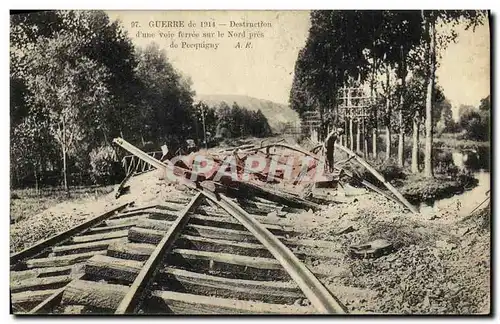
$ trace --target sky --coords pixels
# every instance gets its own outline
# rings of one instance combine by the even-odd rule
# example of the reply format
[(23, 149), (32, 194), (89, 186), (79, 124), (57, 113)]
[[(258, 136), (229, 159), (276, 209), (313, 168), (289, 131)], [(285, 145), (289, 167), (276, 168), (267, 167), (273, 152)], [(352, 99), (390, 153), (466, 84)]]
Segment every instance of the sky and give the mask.
[[(304, 46), (308, 33), (309, 25), (309, 11), (107, 11), (112, 19), (120, 19), (136, 45), (143, 47), (154, 41), (164, 48), (171, 63), (184, 74), (191, 77), (194, 90), (199, 94), (221, 94), (244, 95), (286, 104), (293, 79), (294, 66), (299, 50)], [(456, 43), (450, 44), (442, 51), (436, 75), (456, 115), (461, 104), (478, 106), (480, 100), (490, 93), (490, 41), (489, 28), (487, 24), (466, 32), (462, 26), (457, 26), (458, 38)], [(244, 48), (248, 40), (228, 37), (230, 31), (235, 32), (248, 31), (261, 31), (264, 37), (251, 40), (251, 48)], [(243, 21), (271, 23), (271, 27), (249, 28), (230, 28), (231, 20), (238, 23)], [(203, 49), (181, 48), (183, 40), (187, 43), (218, 43), (218, 49)], [(182, 21), (186, 24), (182, 27), (148, 27), (149, 21)], [(179, 38), (178, 31), (187, 33), (196, 32), (200, 34), (197, 39)], [(202, 37), (203, 31), (214, 32), (224, 32), (224, 37)], [(200, 28), (201, 21), (215, 23), (216, 27)], [(176, 36), (165, 38), (158, 33), (171, 32)], [(171, 48), (172, 38), (179, 44), (179, 48)], [(154, 38), (143, 37), (145, 32), (156, 34)], [(187, 26), (190, 20), (198, 25), (194, 28)], [(132, 27), (133, 22), (137, 22), (141, 27)], [(235, 48), (239, 40), (242, 48)]]

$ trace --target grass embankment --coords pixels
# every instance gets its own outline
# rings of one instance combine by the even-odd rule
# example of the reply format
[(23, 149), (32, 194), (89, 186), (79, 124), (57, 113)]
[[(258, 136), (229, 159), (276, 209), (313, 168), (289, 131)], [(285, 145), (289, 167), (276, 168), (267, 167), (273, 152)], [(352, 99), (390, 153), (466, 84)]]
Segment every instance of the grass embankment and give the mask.
[(38, 214), (47, 209), (62, 202), (77, 200), (84, 198), (95, 197), (110, 193), (115, 186), (93, 187), (78, 187), (70, 188), (70, 193), (69, 197), (62, 188), (46, 188), (38, 190), (32, 189), (17, 189), (11, 190), (10, 211), (10, 216), (11, 222), (18, 222)]
[(461, 150), (476, 150), (479, 148), (490, 148), (490, 141), (479, 141), (464, 139), (461, 138), (461, 134), (445, 133), (438, 137), (435, 137), (433, 143), (436, 148), (458, 149)]

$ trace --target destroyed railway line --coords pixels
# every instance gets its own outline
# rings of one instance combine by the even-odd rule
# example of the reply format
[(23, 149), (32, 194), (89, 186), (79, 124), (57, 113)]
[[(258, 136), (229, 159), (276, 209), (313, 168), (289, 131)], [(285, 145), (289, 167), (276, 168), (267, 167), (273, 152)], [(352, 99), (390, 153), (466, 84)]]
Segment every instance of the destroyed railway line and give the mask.
[[(333, 242), (300, 239), (301, 233), (293, 229), (293, 224), (279, 217), (280, 213), (320, 209), (322, 198), (304, 197), (281, 190), (277, 191), (250, 181), (242, 181), (226, 175), (219, 180), (198, 174), (196, 170), (176, 165), (169, 160), (161, 161), (121, 139), (114, 139), (116, 143), (150, 166), (173, 177), (169, 179), (185, 186), (190, 194), (155, 205), (132, 208), (127, 204), (120, 206), (68, 231), (46, 240), (33, 247), (11, 256), (11, 303), (15, 312), (32, 314), (47, 313), (55, 314), (78, 313), (153, 314), (157, 313), (194, 314), (268, 313), (289, 314), (320, 313), (347, 313), (346, 309), (318, 279), (322, 271), (313, 266), (315, 274), (306, 266), (319, 259), (329, 259), (338, 247)], [(298, 151), (319, 161), (316, 154), (276, 143), (258, 148), (244, 148), (248, 152), (266, 149), (269, 158), (269, 147), (279, 146)], [(397, 193), (390, 197), (414, 211)], [(123, 188), (132, 175), (130, 171), (119, 187)], [(349, 156), (363, 163), (353, 152), (344, 150)], [(275, 212), (276, 218), (265, 217)]]
[[(187, 314), (210, 313), (344, 313), (345, 309), (304, 265), (297, 257), (306, 263), (318, 258), (328, 258), (325, 252), (332, 249), (331, 242), (301, 240), (294, 238), (298, 233), (292, 230), (285, 220), (270, 220), (264, 216), (271, 209), (279, 209), (277, 204), (260, 199), (245, 202), (246, 207), (253, 203), (253, 211), (260, 214), (248, 214), (231, 199), (223, 195), (218, 197), (204, 190), (192, 190), (193, 195), (158, 205), (133, 208), (125, 204), (72, 229), (47, 240), (34, 247), (11, 256), (11, 303), (15, 313), (39, 314), (110, 313), (120, 314), (135, 313), (182, 313)], [(297, 306), (296, 302), (308, 298), (311, 306)], [(293, 254), (288, 248), (305, 251)]]

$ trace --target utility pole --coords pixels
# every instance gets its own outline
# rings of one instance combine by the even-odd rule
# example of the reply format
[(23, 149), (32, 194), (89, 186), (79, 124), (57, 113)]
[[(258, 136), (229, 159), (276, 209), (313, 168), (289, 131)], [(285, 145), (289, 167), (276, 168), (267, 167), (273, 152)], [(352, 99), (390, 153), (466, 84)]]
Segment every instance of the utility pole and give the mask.
[(204, 109), (205, 111), (204, 106), (204, 105), (201, 106), (202, 114), (202, 119), (203, 129), (204, 137), (205, 149), (208, 149), (206, 134), (205, 118)]

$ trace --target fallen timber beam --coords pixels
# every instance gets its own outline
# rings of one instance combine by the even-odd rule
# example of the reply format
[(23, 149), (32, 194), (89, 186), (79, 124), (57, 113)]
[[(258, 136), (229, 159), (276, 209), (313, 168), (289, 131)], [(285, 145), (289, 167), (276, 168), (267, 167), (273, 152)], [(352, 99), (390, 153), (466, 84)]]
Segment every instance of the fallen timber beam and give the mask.
[(33, 303), (38, 303), (42, 302), (48, 298), (55, 293), (59, 291), (58, 289), (53, 289), (51, 290), (45, 290), (29, 291), (25, 291), (11, 294), (11, 303), (14, 305), (18, 304)]
[(340, 302), (337, 298), (333, 296), (304, 264), (280, 241), (250, 215), (228, 198), (223, 195), (216, 196), (210, 192), (202, 191), (205, 196), (215, 202), (221, 207), (241, 222), (271, 253), (298, 285), (317, 311), (321, 313), (347, 313), (347, 309)]
[(81, 243), (86, 243), (105, 240), (123, 238), (123, 237), (127, 237), (128, 233), (128, 230), (124, 229), (126, 230), (113, 231), (105, 233), (102, 233), (86, 235), (76, 236), (71, 239), (71, 242), (76, 244)]
[(154, 278), (155, 273), (157, 272), (164, 255), (170, 252), (174, 243), (180, 234), (181, 229), (189, 222), (190, 212), (195, 209), (201, 203), (203, 196), (199, 192), (185, 208), (174, 223), (170, 227), (149, 258), (146, 262), (128, 291), (116, 309), (115, 314), (133, 313), (140, 305), (140, 304), (144, 298), (144, 292)]
[[(234, 279), (204, 274), (196, 272), (192, 272), (180, 269), (167, 268), (162, 273), (167, 286), (175, 288), (175, 291), (192, 294), (236, 299), (241, 300), (257, 300), (268, 303), (291, 304), (299, 300), (305, 297), (297, 286), (294, 291), (290, 291), (287, 286), (283, 286), (289, 282), (277, 281), (258, 281), (239, 279)], [(269, 283), (273, 285), (266, 285)]]
[(67, 245), (55, 246), (52, 250), (52, 254), (55, 256), (66, 255), (70, 254), (90, 252), (93, 251), (106, 250), (110, 244), (117, 242), (124, 242), (124, 239), (109, 239), (100, 241), (85, 243)]
[(407, 199), (403, 197), (399, 191), (387, 181), (385, 179), (382, 175), (363, 159), (354, 152), (347, 148), (341, 145), (336, 143), (335, 147), (341, 150), (350, 156), (354, 157), (355, 160), (361, 165), (367, 169), (380, 181), (385, 185), (387, 189), (391, 191), (398, 200), (412, 212), (416, 214), (419, 212), (411, 203), (409, 203)]
[(89, 259), (85, 265), (85, 274), (98, 277), (98, 278), (111, 279), (118, 279), (129, 282), (133, 282), (145, 262), (133, 260), (129, 260), (103, 255), (97, 255), (90, 259)]
[(12, 293), (20, 292), (29, 290), (33, 290), (52, 289), (59, 288), (64, 285), (65, 285), (73, 279), (70, 275), (63, 275), (61, 276), (48, 277), (36, 278), (32, 278), (24, 280), (16, 281), (11, 282), (10, 288)]
[(107, 219), (112, 216), (115, 212), (119, 211), (127, 207), (131, 203), (129, 202), (117, 207), (91, 219), (68, 230), (64, 232), (51, 237), (38, 243), (33, 246), (23, 250), (10, 256), (10, 262), (11, 266), (16, 263), (20, 261), (29, 257), (33, 257), (50, 247), (63, 242), (71, 238), (76, 234), (81, 233), (91, 227)]
[(31, 259), (26, 262), (27, 268), (40, 268), (45, 267), (49, 268), (56, 267), (66, 266), (85, 261), (98, 254), (104, 254), (107, 252), (105, 251), (94, 251), (83, 253), (71, 254), (51, 257)]
[(102, 308), (107, 309), (116, 309), (120, 302), (124, 297), (129, 289), (129, 286), (81, 280), (74, 280), (67, 286), (62, 296), (62, 305), (82, 305)]
[(28, 270), (14, 271), (10, 272), (10, 277), (12, 281), (24, 280), (27, 279), (40, 277), (48, 277), (64, 275), (76, 275), (83, 272), (83, 264), (79, 263), (80, 264), (76, 264), (67, 266), (56, 267), (42, 268), (36, 268)]
[[(263, 197), (269, 200), (273, 201), (293, 207), (302, 208), (310, 208), (317, 211), (321, 207), (317, 204), (288, 193), (281, 192), (264, 188), (256, 184), (240, 181), (229, 175), (223, 175), (220, 180), (220, 184), (206, 179), (202, 173), (199, 173), (173, 165), (171, 161), (165, 159), (165, 163), (154, 158), (121, 138), (116, 138), (112, 141), (144, 161), (165, 172), (165, 175), (168, 171), (172, 172), (172, 178), (192, 189), (201, 189), (201, 182), (206, 185), (212, 185), (212, 188), (223, 188), (223, 190), (229, 190), (237, 188), (241, 195), (245, 196), (249, 194)], [(193, 177), (196, 178), (196, 182), (189, 179)]]
[[(67, 285), (55, 291), (49, 296), (30, 311), (29, 314), (36, 314), (45, 313), (56, 305), (61, 302), (63, 294), (68, 286)], [(77, 281), (83, 278), (84, 274), (82, 273), (73, 278), (74, 279), (67, 284), (70, 284), (74, 281)]]
[[(394, 187), (383, 178), (383, 176), (374, 169), (369, 164), (356, 154), (352, 151), (341, 145), (335, 143), (335, 147), (339, 148), (348, 154), (349, 158), (351, 157), (375, 175), (397, 198), (387, 194), (369, 182), (363, 179), (360, 179), (362, 184), (374, 191), (384, 196), (389, 199), (398, 203), (409, 209), (412, 213), (418, 213), (415, 207), (408, 202)], [(275, 143), (259, 148), (251, 149), (244, 151), (246, 152), (257, 151), (264, 148), (269, 149), (270, 147), (277, 146), (283, 147), (304, 154), (313, 158), (317, 161), (320, 161), (320, 159), (316, 154), (307, 151), (287, 144)], [(344, 169), (342, 171), (348, 176), (352, 178), (355, 176), (352, 173)], [(312, 151), (318, 148), (324, 145), (319, 145), (313, 149)]]
[[(198, 229), (194, 226), (199, 226), (216, 227), (222, 229), (245, 230), (247, 229), (233, 218), (228, 215), (227, 217), (217, 217), (195, 214), (191, 216), (190, 224), (186, 228)], [(136, 227), (149, 229), (162, 230), (167, 230), (173, 222), (168, 220), (161, 220), (149, 218), (140, 220), (136, 223)], [(275, 235), (288, 236), (297, 236), (303, 233), (296, 231), (289, 227), (274, 224), (264, 223), (264, 226)]]
[(152, 296), (156, 297), (154, 301), (157, 306), (162, 305), (166, 312), (172, 312), (176, 314), (301, 314), (314, 313), (313, 307), (304, 307), (292, 305), (274, 304), (252, 301), (247, 301), (208, 296), (202, 296), (190, 294), (168, 291), (153, 291)]

